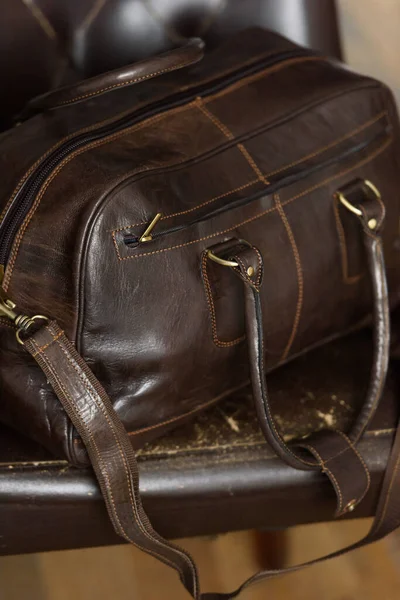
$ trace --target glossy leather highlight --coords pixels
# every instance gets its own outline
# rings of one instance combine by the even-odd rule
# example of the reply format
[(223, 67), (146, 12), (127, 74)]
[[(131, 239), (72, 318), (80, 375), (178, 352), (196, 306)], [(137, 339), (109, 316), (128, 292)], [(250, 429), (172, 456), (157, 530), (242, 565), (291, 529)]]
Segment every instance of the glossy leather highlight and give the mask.
[(194, 37), (182, 47), (165, 53), (154, 58), (150, 58), (119, 69), (114, 70), (89, 79), (84, 80), (80, 83), (62, 88), (32, 99), (19, 117), (22, 121), (39, 112), (72, 104), (103, 94), (147, 80), (157, 76), (183, 68), (194, 64), (203, 58), (204, 41)]

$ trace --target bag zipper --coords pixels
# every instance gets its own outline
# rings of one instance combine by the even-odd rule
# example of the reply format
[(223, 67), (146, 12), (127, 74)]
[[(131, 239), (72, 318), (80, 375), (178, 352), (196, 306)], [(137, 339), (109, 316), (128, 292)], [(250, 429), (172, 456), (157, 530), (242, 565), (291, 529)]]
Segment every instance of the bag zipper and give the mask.
[(375, 144), (379, 139), (384, 138), (390, 133), (391, 127), (388, 125), (379, 132), (367, 139), (328, 159), (294, 174), (289, 174), (278, 177), (267, 186), (253, 194), (244, 198), (240, 198), (228, 203), (224, 203), (220, 206), (188, 222), (178, 225), (153, 233), (154, 228), (163, 215), (161, 213), (157, 213), (148, 226), (143, 234), (139, 235), (134, 235), (128, 233), (124, 235), (124, 243), (129, 247), (134, 248), (138, 247), (144, 243), (148, 244), (150, 242), (180, 231), (184, 230), (192, 226), (206, 221), (238, 207), (248, 204), (266, 195), (270, 195), (283, 188), (298, 182), (317, 172), (330, 166), (341, 162)]
[(127, 128), (138, 122), (189, 102), (199, 97), (204, 98), (217, 92), (243, 78), (258, 72), (268, 67), (283, 61), (298, 57), (311, 57), (319, 54), (302, 48), (278, 53), (265, 59), (239, 69), (228, 76), (216, 78), (212, 85), (204, 84), (196, 87), (187, 92), (179, 92), (171, 96), (168, 100), (158, 101), (147, 107), (129, 114), (113, 123), (94, 130), (89, 133), (80, 134), (64, 143), (42, 161), (25, 181), (8, 208), (0, 225), (0, 265), (6, 266), (14, 239), (42, 186), (61, 161), (74, 151), (84, 146)]

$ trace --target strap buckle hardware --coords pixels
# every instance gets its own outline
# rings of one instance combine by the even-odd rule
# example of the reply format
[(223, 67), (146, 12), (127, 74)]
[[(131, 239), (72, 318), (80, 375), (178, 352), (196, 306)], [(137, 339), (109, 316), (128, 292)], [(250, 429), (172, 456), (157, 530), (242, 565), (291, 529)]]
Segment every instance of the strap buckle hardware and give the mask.
[[(349, 211), (358, 216), (362, 216), (363, 212), (346, 199), (342, 192), (337, 191), (336, 195), (339, 200)], [(364, 180), (364, 185), (368, 187), (375, 195), (378, 200), (381, 200), (381, 196), (380, 192), (376, 186), (372, 182), (368, 180)], [(377, 224), (377, 219), (370, 219), (368, 222), (368, 227), (372, 230), (376, 228)]]

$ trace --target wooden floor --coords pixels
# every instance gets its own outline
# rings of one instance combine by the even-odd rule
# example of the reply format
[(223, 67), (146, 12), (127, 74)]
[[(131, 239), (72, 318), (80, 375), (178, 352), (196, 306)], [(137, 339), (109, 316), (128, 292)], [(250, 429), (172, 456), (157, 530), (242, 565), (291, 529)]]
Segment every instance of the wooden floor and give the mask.
[[(155, 560), (128, 546), (71, 551), (0, 558), (0, 599), (6, 600), (188, 600), (189, 596), (181, 587), (175, 574)], [(395, 535), (387, 540), (316, 567), (262, 584), (240, 596), (245, 600), (381, 600), (398, 600), (400, 596), (400, 539)], [(197, 558), (204, 591), (227, 591), (254, 572), (259, 566), (252, 533), (245, 532), (210, 538), (183, 540), (181, 544)], [(357, 521), (298, 527), (287, 533), (290, 562), (303, 561), (351, 542), (364, 534), (370, 521)]]

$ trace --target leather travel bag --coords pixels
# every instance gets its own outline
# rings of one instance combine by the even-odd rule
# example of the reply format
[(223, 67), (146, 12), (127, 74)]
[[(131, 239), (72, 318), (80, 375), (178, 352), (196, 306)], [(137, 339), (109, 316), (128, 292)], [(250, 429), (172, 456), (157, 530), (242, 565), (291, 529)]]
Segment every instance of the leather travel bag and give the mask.
[[(400, 302), (400, 264), (399, 241), (400, 137), (398, 117), (391, 92), (381, 83), (353, 72), (338, 63), (269, 32), (255, 29), (240, 33), (203, 58), (203, 43), (194, 38), (183, 48), (36, 98), (25, 108), (19, 125), (0, 136), (1, 197), (0, 240), (0, 419), (76, 465), (93, 464), (116, 533), (175, 569), (193, 599), (212, 600), (236, 597), (240, 590), (229, 594), (201, 594), (194, 562), (185, 551), (160, 537), (151, 527), (141, 505), (135, 449), (251, 382), (260, 427), (275, 452), (295, 469), (324, 471), (337, 494), (337, 517), (352, 510), (367, 493), (371, 476), (357, 446), (382, 396), (390, 351), (390, 310)], [(369, 323), (374, 329), (374, 351), (365, 404), (349, 432), (325, 430), (287, 445), (271, 413), (265, 374), (310, 349)], [(353, 547), (378, 539), (400, 524), (399, 434), (395, 436), (374, 524), (368, 536)], [(242, 588), (278, 573), (268, 570), (251, 578)]]

